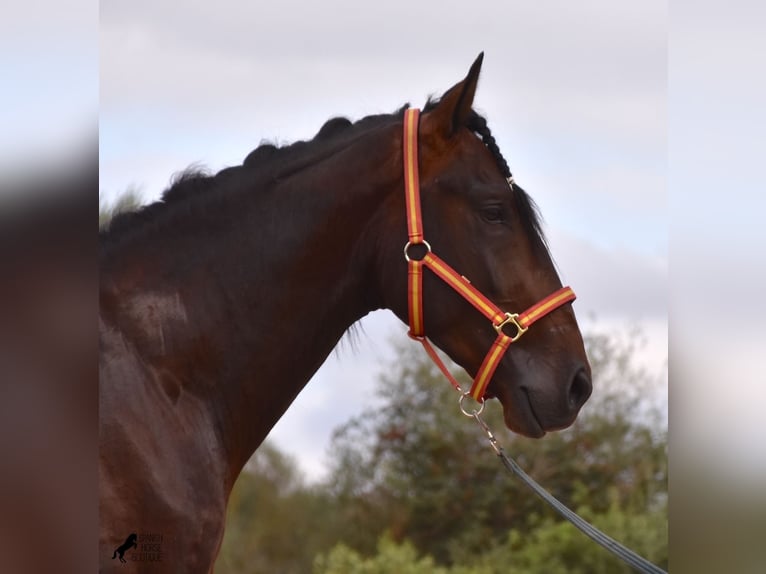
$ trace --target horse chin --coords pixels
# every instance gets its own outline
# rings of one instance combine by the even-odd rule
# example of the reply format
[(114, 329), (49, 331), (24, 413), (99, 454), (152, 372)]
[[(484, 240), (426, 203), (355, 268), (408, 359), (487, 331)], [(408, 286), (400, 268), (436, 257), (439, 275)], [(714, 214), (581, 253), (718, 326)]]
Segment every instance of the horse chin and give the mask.
[[(501, 385), (496, 394), (492, 392), (492, 396), (497, 396), (501, 403), (503, 410), (504, 421), (508, 429), (518, 434), (531, 438), (542, 438), (547, 433), (535, 414), (528, 396), (526, 392), (520, 391), (515, 393), (506, 391)], [(489, 397), (491, 393), (487, 393), (485, 396)]]
[(507, 427), (514, 432), (529, 438), (543, 438), (547, 433), (537, 421), (533, 413), (530, 418), (524, 417), (524, 420), (520, 421), (516, 418), (504, 407), (504, 420)]

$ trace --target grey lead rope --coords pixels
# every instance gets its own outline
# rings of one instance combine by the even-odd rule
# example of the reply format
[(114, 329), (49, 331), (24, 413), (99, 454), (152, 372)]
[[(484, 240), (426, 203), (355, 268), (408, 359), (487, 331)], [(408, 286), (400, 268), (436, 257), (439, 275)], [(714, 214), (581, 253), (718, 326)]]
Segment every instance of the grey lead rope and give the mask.
[(514, 460), (507, 456), (489, 428), (479, 415), (480, 411), (474, 411), (471, 415), (485, 432), (493, 449), (507, 469), (518, 477), (538, 495), (549, 504), (559, 513), (587, 536), (600, 545), (605, 548), (638, 571), (647, 574), (666, 574), (668, 573), (599, 530), (586, 521), (555, 498), (526, 473)]

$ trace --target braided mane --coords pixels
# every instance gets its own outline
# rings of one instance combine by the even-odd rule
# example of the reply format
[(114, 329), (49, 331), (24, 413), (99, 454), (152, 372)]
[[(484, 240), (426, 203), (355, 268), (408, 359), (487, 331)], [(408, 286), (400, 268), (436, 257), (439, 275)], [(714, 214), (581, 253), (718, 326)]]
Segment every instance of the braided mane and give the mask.
[[(118, 214), (106, 229), (98, 232), (103, 246), (118, 242), (126, 235), (130, 235), (179, 209), (187, 209), (190, 203), (213, 194), (225, 193), (231, 181), (243, 177), (246, 171), (266, 185), (286, 169), (300, 169), (319, 159), (370, 129), (402, 118), (409, 103), (392, 113), (367, 116), (355, 122), (343, 117), (331, 118), (322, 126), (313, 139), (306, 141), (299, 141), (279, 147), (269, 142), (263, 142), (254, 150), (248, 154), (241, 165), (226, 168), (214, 175), (198, 167), (190, 168), (176, 175), (160, 201), (141, 207), (137, 211)], [(506, 179), (511, 178), (511, 172), (484, 117), (472, 109), (466, 126), (479, 137), (495, 159), (500, 170)], [(529, 196), (515, 183), (510, 184), (516, 192), (515, 199), (523, 221), (545, 243), (536, 206)], [(439, 103), (438, 99), (429, 98), (422, 111), (427, 112), (435, 108)]]

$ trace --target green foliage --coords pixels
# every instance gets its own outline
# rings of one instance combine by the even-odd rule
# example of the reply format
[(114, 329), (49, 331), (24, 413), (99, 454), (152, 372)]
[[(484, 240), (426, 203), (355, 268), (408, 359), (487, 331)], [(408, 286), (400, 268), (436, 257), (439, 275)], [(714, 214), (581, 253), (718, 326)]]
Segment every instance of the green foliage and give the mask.
[(315, 555), (335, 542), (335, 538), (325, 539), (325, 518), (329, 508), (329, 497), (305, 485), (294, 462), (269, 443), (264, 443), (241, 474), (229, 499), (226, 533), (216, 566), (216, 572), (220, 574), (234, 573), (269, 574), (276, 572), (287, 574), (309, 572)]
[[(605, 550), (588, 539), (568, 523), (547, 518), (529, 531), (511, 529), (503, 543), (495, 545), (480, 554), (468, 558), (467, 562), (449, 567), (437, 565), (431, 556), (420, 557), (414, 546), (408, 540), (397, 545), (387, 533), (378, 542), (377, 552), (368, 558), (340, 542), (327, 554), (319, 554), (314, 563), (314, 574), (531, 574), (612, 574), (633, 572), (631, 567), (619, 561)], [(668, 557), (667, 537), (668, 533), (666, 508), (644, 514), (637, 515), (626, 513), (615, 504), (605, 514), (594, 514), (587, 508), (580, 508), (579, 512), (601, 530), (607, 532), (653, 562), (667, 567)]]
[(327, 556), (319, 555), (314, 564), (314, 574), (347, 574), (351, 573), (362, 574), (448, 574), (446, 569), (437, 567), (431, 557), (418, 558), (417, 552), (411, 543), (395, 544), (389, 536), (384, 536), (379, 541), (377, 554), (368, 559), (343, 544), (336, 545)]
[[(487, 569), (490, 574), (510, 572), (516, 574), (536, 574), (542, 572), (553, 574), (596, 574), (629, 573), (634, 571), (628, 565), (624, 564), (565, 521), (546, 519), (527, 532), (516, 529), (511, 530), (504, 544), (497, 545), (478, 559), (477, 564)], [(578, 513), (597, 527), (653, 562), (667, 566), (667, 508), (662, 508), (648, 513), (634, 514), (619, 507), (615, 498), (615, 503), (606, 513), (596, 514), (586, 507), (577, 508)]]
[[(377, 404), (335, 431), (330, 479), (326, 483), (307, 488), (296, 476), (295, 468), (270, 446), (258, 456), (238, 483), (230, 505), (227, 532), (217, 572), (309, 572), (313, 566), (315, 574), (399, 572), (456, 574), (533, 573), (622, 573), (630, 569), (560, 518), (499, 464), (476, 425), (458, 412), (456, 394), (416, 346), (402, 348), (394, 370), (380, 378)], [(662, 566), (667, 566), (667, 437), (658, 385), (649, 374), (635, 367), (635, 339), (599, 334), (585, 340), (594, 372), (594, 394), (573, 427), (536, 441), (504, 432), (501, 409), (493, 400), (487, 407), (486, 419), (509, 454), (554, 495), (615, 538)]]
[[(361, 552), (372, 553), (378, 536), (387, 529), (396, 540), (410, 539), (419, 551), (433, 555), (439, 564), (466, 563), (486, 550), (488, 544), (500, 544), (509, 530), (530, 531), (541, 519), (552, 520), (556, 516), (521, 484), (503, 471), (474, 424), (457, 413), (456, 395), (434, 367), (411, 348), (402, 350), (397, 370), (381, 378), (380, 395), (382, 405), (357, 417), (338, 431), (332, 449), (336, 454), (333, 477), (349, 526), (342, 539)], [(658, 414), (652, 404), (651, 380), (631, 365), (635, 350), (630, 344), (605, 335), (588, 338), (597, 391), (573, 428), (536, 440), (503, 433), (502, 411), (497, 404), (488, 405), (487, 422), (499, 434), (507, 450), (529, 473), (566, 504), (600, 514), (610, 510), (608, 492), (613, 489), (618, 507), (629, 513), (644, 513), (663, 505), (667, 488), (666, 433), (657, 429)], [(364, 518), (372, 515), (383, 524)]]

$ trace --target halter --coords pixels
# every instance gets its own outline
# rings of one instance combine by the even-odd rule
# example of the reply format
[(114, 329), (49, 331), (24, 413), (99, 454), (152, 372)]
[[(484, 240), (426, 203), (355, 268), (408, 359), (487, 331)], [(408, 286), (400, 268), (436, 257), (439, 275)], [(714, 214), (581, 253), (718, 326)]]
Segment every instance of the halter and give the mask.
[[(433, 253), (429, 244), (424, 238), (421, 213), (418, 165), (418, 142), (419, 110), (410, 108), (405, 111), (403, 144), (405, 189), (407, 209), (408, 241), (404, 248), (404, 255), (408, 265), (408, 280), (409, 336), (422, 344), (430, 357), (453, 386), (462, 393), (459, 384), (451, 374), (426, 338), (423, 324), (422, 275), (424, 265), (471, 304), (491, 322), (497, 336), (477, 373), (470, 390), (462, 396), (461, 400), (467, 396), (482, 404), (486, 389), (493, 375), (509, 346), (523, 336), (531, 325), (554, 310), (575, 299), (575, 294), (569, 286), (561, 288), (520, 314), (504, 312), (472, 285), (470, 281)], [(410, 249), (418, 244), (425, 248), (425, 255), (417, 259)], [(512, 190), (513, 181), (510, 177), (508, 183)]]

